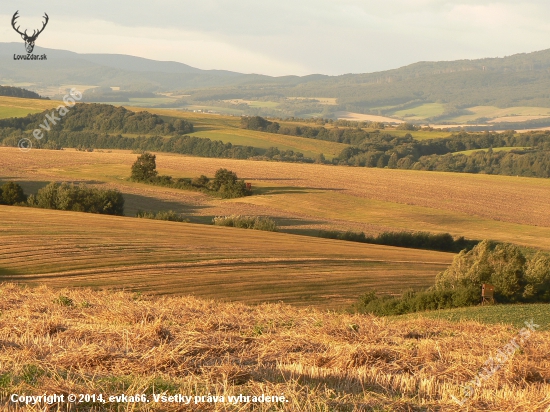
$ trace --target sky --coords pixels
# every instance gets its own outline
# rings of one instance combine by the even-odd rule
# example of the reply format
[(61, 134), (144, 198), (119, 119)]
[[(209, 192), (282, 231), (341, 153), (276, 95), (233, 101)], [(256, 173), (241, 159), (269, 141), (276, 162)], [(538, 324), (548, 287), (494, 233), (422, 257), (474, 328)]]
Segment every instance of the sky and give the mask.
[(546, 0), (529, 1), (479, 0), (448, 1), (444, 0), (269, 0), (157, 0), (153, 1), (103, 0), (69, 2), (57, 0), (33, 1), (1, 0), (0, 12), (0, 42), (22, 41), (11, 25), (11, 17), (19, 9), (21, 28), (40, 28), (43, 12), (49, 13), (50, 22), (37, 41), (39, 46), (83, 53), (119, 53), (166, 61), (177, 61), (202, 69), (220, 69), (277, 76), (286, 75), (365, 73), (390, 69), (421, 61), (434, 61), (498, 57), (550, 48), (550, 2)]

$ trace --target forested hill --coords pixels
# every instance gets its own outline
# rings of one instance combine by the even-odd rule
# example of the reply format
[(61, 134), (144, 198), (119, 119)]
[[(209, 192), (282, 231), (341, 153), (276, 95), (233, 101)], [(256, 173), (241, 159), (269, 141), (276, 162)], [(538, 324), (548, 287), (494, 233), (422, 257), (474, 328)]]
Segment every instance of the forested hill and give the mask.
[(175, 135), (193, 132), (193, 125), (183, 119), (165, 120), (159, 116), (148, 112), (132, 112), (123, 107), (101, 104), (79, 104), (67, 111), (62, 121), (57, 121), (55, 125), (45, 116), (52, 114), (51, 110), (36, 114), (28, 115), (22, 118), (12, 118), (0, 120), (0, 128), (4, 134), (11, 130), (26, 131), (49, 128), (53, 131), (77, 132), (86, 131), (106, 133), (129, 133)]
[[(390, 115), (396, 111), (417, 107), (425, 103), (438, 103), (444, 106), (443, 112), (428, 118), (429, 121), (439, 121), (466, 114), (465, 109), (477, 106), (495, 106), (501, 108), (524, 106), (550, 107), (550, 50), (519, 54), (500, 58), (435, 62), (420, 62), (392, 70), (363, 74), (291, 76), (274, 77), (252, 74), (244, 74), (218, 70), (202, 70), (175, 62), (163, 62), (120, 55), (88, 55), (59, 50), (45, 49), (37, 46), (37, 53), (47, 53), (49, 58), (41, 66), (16, 64), (10, 59), (0, 59), (0, 73), (15, 83), (26, 82), (38, 84), (43, 88), (56, 87), (60, 84), (86, 84), (107, 88), (120, 87), (120, 93), (147, 93), (170, 92), (185, 97), (181, 104), (235, 109), (234, 105), (226, 100), (252, 100), (269, 101), (271, 104), (246, 107), (246, 114), (282, 117), (307, 117), (311, 116), (334, 117), (337, 111)], [(20, 44), (0, 43), (0, 57), (20, 48)], [(316, 98), (331, 98), (334, 104), (321, 104)]]
[(240, 86), (211, 89), (194, 90), (190, 95), (197, 100), (258, 98), (268, 94), (273, 98), (279, 96), (326, 97), (337, 98), (337, 105), (334, 109), (384, 114), (384, 107), (401, 105), (403, 109), (423, 103), (431, 103), (436, 102), (445, 104), (449, 113), (468, 107), (483, 105), (502, 107), (519, 106), (531, 106), (550, 107), (550, 49), (527, 54), (519, 54), (502, 58), (497, 58), (443, 62), (420, 62), (393, 70), (367, 74), (349, 74), (340, 76), (292, 79), (285, 84), (283, 78), (278, 79), (278, 84), (265, 82), (261, 89), (250, 84), (245, 88)]
[(0, 96), (15, 97), (31, 99), (50, 99), (48, 98), (43, 98), (38, 94), (34, 92), (21, 88), (17, 87), (5, 86), (0, 86)]

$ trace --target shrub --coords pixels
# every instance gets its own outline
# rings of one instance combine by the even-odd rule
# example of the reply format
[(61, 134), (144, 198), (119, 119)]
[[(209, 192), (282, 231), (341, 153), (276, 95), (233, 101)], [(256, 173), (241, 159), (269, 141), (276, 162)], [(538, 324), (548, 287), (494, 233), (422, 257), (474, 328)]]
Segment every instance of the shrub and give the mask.
[(219, 217), (215, 217), (213, 220), (214, 225), (258, 230), (276, 232), (278, 229), (275, 221), (268, 217), (256, 217), (248, 216), (230, 215), (232, 216)]
[(399, 297), (387, 296), (378, 296), (375, 291), (370, 291), (361, 296), (358, 302), (353, 307), (354, 311), (361, 313), (368, 313), (380, 316), (387, 316), (431, 310), (445, 309), (469, 306), (475, 305), (480, 303), (480, 289), (473, 287), (467, 288), (439, 290), (418, 291), (420, 292), (408, 291)]
[(167, 211), (149, 212), (139, 210), (136, 214), (136, 218), (144, 218), (149, 219), (169, 221), (180, 222), (188, 222), (188, 220), (182, 217), (182, 216), (171, 210)]

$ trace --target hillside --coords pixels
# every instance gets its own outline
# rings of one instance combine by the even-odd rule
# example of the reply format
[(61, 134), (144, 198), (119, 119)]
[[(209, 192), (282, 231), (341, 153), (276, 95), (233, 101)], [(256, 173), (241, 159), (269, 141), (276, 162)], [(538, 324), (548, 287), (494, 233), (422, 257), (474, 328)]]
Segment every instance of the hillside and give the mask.
[(3, 246), (0, 256), (0, 281), (15, 281), (33, 285), (45, 284), (57, 287), (78, 287), (114, 288), (158, 294), (192, 295), (204, 297), (253, 303), (282, 301), (295, 304), (339, 308), (350, 305), (365, 288), (376, 287), (386, 291), (398, 293), (405, 287), (422, 288), (431, 285), (436, 274), (450, 265), (452, 254), (310, 238), (288, 234), (131, 218), (15, 207), (0, 206), (0, 241)]
[(194, 178), (201, 175), (212, 176), (220, 168), (227, 168), (253, 184), (254, 196), (232, 200), (214, 199), (199, 193), (127, 182), (131, 166), (138, 156), (128, 151), (94, 152), (35, 150), (24, 153), (15, 148), (0, 148), (0, 179), (17, 179), (28, 193), (36, 193), (37, 189), (50, 181), (67, 181), (86, 182), (120, 190), (126, 197), (126, 213), (133, 217), (137, 210), (175, 210), (197, 223), (211, 223), (213, 217), (235, 214), (271, 216), (276, 219), (281, 229), (290, 233), (317, 234), (319, 229), (363, 231), (372, 235), (385, 231), (427, 231), (435, 233), (448, 232), (455, 236), (463, 236), (473, 239), (487, 238), (550, 250), (550, 223), (547, 212), (550, 201), (550, 180), (545, 179), (368, 168), (225, 159), (209, 159), (161, 153), (156, 154), (159, 173), (176, 177)]
[[(237, 114), (241, 113), (280, 116), (315, 116), (336, 117), (336, 112), (343, 111), (387, 115), (419, 121), (470, 121), (483, 123), (488, 119), (499, 119), (499, 109), (512, 108), (504, 117), (523, 116), (549, 118), (549, 112), (536, 108), (550, 108), (550, 100), (545, 92), (550, 85), (547, 72), (550, 67), (550, 50), (497, 58), (443, 62), (420, 62), (385, 72), (331, 76), (322, 75), (273, 77), (251, 74), (243, 74), (218, 70), (200, 70), (178, 62), (162, 62), (122, 55), (81, 54), (37, 47), (37, 53), (46, 53), (51, 57), (38, 68), (28, 65), (23, 67), (6, 58), (0, 62), (1, 83), (14, 85), (25, 84), (42, 94), (53, 95), (59, 93), (58, 89), (74, 85), (86, 88), (97, 86), (112, 87), (125, 91), (160, 92), (166, 94), (155, 99), (135, 99), (149, 106), (164, 105)], [(9, 56), (22, 47), (17, 43), (0, 43), (0, 56)]]
[[(365, 316), (353, 316), (292, 307), (279, 304), (253, 307), (189, 298), (151, 298), (134, 294), (67, 289), (55, 291), (44, 287), (31, 289), (3, 283), (0, 287), (2, 319), (0, 326), (0, 360), (4, 371), (0, 377), (0, 399), (6, 406), (9, 394), (103, 394), (105, 403), (82, 402), (76, 410), (114, 411), (119, 410), (158, 411), (198, 410), (205, 411), (287, 411), (291, 412), (380, 410), (404, 412), (414, 410), (462, 411), (451, 396), (463, 401), (464, 385), (472, 380), (485, 362), (519, 333), (516, 327), (465, 322), (457, 324), (439, 320), (391, 320)], [(546, 331), (534, 331), (504, 366), (482, 383), (465, 405), (471, 411), (543, 411), (548, 408), (550, 334)], [(144, 394), (146, 402), (119, 402), (109, 397)], [(168, 402), (168, 395), (191, 396), (190, 405)], [(254, 403), (252, 396), (277, 396), (277, 402)], [(228, 397), (245, 395), (245, 400), (231, 404)], [(166, 401), (155, 402), (154, 395), (166, 395)], [(208, 395), (217, 397), (217, 403), (208, 402)], [(67, 405), (54, 403), (48, 410)]]

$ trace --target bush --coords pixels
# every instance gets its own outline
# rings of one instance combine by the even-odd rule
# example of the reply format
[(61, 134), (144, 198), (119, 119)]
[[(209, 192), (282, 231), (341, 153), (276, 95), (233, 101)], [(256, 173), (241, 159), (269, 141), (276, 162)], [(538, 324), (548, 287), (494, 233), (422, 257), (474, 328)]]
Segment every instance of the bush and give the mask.
[(431, 290), (418, 292), (408, 291), (399, 297), (387, 296), (378, 296), (375, 291), (370, 291), (361, 296), (358, 302), (354, 305), (353, 310), (360, 313), (368, 313), (380, 316), (387, 316), (431, 310), (447, 309), (461, 307), (471, 306), (479, 304), (481, 300), (480, 293), (481, 289), (474, 287), (467, 288), (440, 290)]
[(230, 215), (232, 216), (219, 217), (215, 217), (213, 220), (214, 225), (258, 230), (276, 232), (278, 229), (275, 221), (268, 217), (256, 217), (248, 216)]
[(188, 222), (188, 220), (182, 217), (182, 216), (171, 210), (167, 211), (149, 212), (139, 210), (136, 214), (136, 218), (144, 218), (149, 219), (169, 221), (180, 222)]
[(27, 202), (27, 197), (24, 193), (22, 187), (18, 184), (14, 182), (6, 182), (0, 189), (0, 204), (9, 205), (14, 205)]

